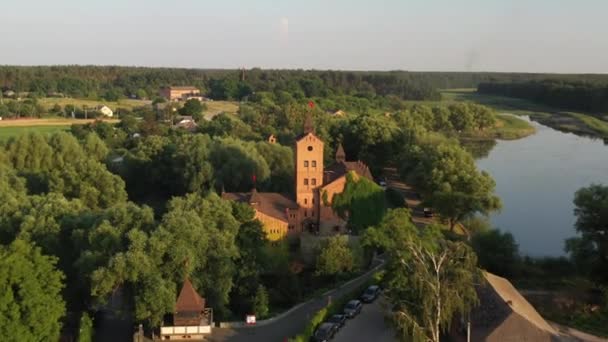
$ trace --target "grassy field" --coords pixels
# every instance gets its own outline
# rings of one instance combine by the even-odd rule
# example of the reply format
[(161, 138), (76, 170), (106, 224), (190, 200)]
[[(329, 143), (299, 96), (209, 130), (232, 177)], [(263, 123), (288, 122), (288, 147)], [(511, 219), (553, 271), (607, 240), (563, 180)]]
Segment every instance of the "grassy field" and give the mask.
[[(68, 130), (72, 124), (86, 124), (94, 121), (95, 120), (52, 118), (47, 118), (43, 119), (28, 119), (6, 120), (0, 121), (0, 141), (3, 141), (13, 136), (28, 132), (51, 133), (64, 130)], [(119, 121), (110, 119), (111, 120), (103, 120), (106, 122), (114, 123)]]
[(63, 107), (67, 105), (73, 105), (77, 107), (81, 107), (86, 106), (89, 108), (94, 108), (102, 105), (106, 105), (114, 111), (118, 108), (123, 108), (131, 110), (134, 108), (146, 105), (150, 105), (152, 101), (145, 100), (123, 99), (116, 101), (103, 101), (83, 99), (69, 98), (41, 98), (37, 101), (46, 108), (49, 109), (58, 104)]
[(56, 132), (61, 131), (65, 131), (69, 130), (69, 125), (64, 125), (60, 126), (24, 126), (0, 127), (0, 142), (8, 140), (11, 137), (21, 134), (29, 132), (38, 132), (43, 134), (47, 134)]
[[(73, 105), (79, 107), (87, 106), (89, 108), (94, 108), (102, 105), (106, 105), (114, 111), (118, 108), (123, 108), (131, 110), (137, 107), (151, 105), (152, 102), (148, 100), (124, 99), (117, 101), (104, 101), (70, 98), (42, 98), (37, 101), (48, 109), (52, 108), (54, 105), (58, 104), (63, 107), (67, 105)], [(206, 101), (206, 103), (208, 110), (204, 113), (214, 115), (223, 112), (234, 114), (238, 111), (238, 102), (230, 101)]]
[(595, 115), (588, 113), (581, 113), (565, 111), (547, 106), (537, 104), (530, 101), (519, 99), (506, 97), (481, 94), (476, 93), (475, 89), (451, 89), (442, 91), (443, 102), (448, 103), (456, 101), (471, 101), (491, 107), (500, 112), (505, 112), (517, 115), (528, 115), (532, 119), (555, 129), (566, 132), (595, 137), (608, 138), (608, 122)]

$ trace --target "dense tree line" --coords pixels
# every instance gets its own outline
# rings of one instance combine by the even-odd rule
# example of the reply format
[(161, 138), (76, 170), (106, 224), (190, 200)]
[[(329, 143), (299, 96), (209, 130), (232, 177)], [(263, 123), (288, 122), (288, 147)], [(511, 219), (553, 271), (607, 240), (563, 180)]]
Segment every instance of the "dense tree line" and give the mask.
[(93, 98), (101, 98), (112, 101), (122, 97), (153, 98), (157, 96), (159, 87), (171, 85), (192, 85), (202, 90), (204, 94), (214, 99), (243, 99), (257, 92), (264, 91), (285, 91), (297, 98), (324, 96), (331, 94), (344, 94), (364, 97), (393, 95), (403, 99), (437, 99), (440, 94), (422, 78), (410, 77), (408, 73), (392, 72), (353, 72), (339, 71), (273, 70), (252, 69), (244, 71), (236, 70), (218, 70), (118, 67), (82, 66), (46, 66), (32, 67), (0, 66), (0, 88), (17, 92), (29, 92), (42, 96), (59, 93), (65, 96)]
[(551, 80), (543, 80), (539, 81), (509, 82), (501, 82), (483, 83), (479, 84), (478, 89), (479, 93), (505, 96), (519, 98), (533, 101), (542, 104), (572, 110), (594, 112), (604, 112), (608, 111), (608, 84), (605, 79), (603, 82), (579, 81)]

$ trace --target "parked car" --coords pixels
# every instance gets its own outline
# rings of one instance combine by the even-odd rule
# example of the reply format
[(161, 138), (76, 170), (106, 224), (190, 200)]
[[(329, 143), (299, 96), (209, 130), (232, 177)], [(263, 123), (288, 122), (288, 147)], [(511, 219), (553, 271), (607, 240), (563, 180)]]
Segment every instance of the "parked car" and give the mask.
[(332, 340), (335, 335), (338, 329), (336, 324), (327, 322), (324, 322), (317, 328), (311, 339), (314, 342), (326, 342)]
[(328, 322), (336, 324), (338, 329), (340, 329), (345, 325), (347, 318), (345, 314), (334, 314), (327, 320)]
[(432, 208), (425, 207), (423, 210), (424, 216), (427, 217), (432, 217), (434, 216), (434, 212)]
[(349, 318), (353, 318), (358, 315), (361, 311), (362, 307), (362, 305), (361, 301), (357, 300), (350, 300), (345, 306), (343, 311), (345, 315)]
[(380, 292), (380, 287), (376, 285), (370, 285), (364, 292), (361, 296), (361, 301), (365, 303), (370, 303), (372, 302), (379, 296)]

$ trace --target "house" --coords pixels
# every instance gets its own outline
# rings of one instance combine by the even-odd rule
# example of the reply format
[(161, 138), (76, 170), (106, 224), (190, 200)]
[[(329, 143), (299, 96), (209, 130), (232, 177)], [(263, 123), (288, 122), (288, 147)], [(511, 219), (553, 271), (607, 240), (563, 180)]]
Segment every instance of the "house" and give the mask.
[(183, 285), (175, 305), (175, 310), (172, 316), (172, 321), (167, 322), (170, 324), (161, 326), (160, 331), (160, 340), (180, 340), (203, 341), (206, 335), (210, 335), (213, 322), (212, 310), (205, 307), (205, 300), (197, 293), (189, 279), (186, 279)]
[(173, 126), (175, 128), (184, 129), (192, 132), (196, 130), (198, 126), (196, 122), (194, 120), (192, 116), (177, 116), (175, 122)]
[(342, 110), (338, 110), (330, 114), (333, 116), (336, 117), (345, 117), (347, 113)]
[(14, 91), (10, 90), (6, 90), (5, 92), (4, 90), (3, 96), (8, 98), (12, 98), (16, 96), (16, 93)]
[(104, 105), (101, 106), (97, 108), (99, 109), (97, 109), (103, 116), (108, 117), (113, 117), (113, 111), (108, 107)]
[(160, 89), (159, 94), (162, 97), (170, 101), (185, 101), (189, 99), (197, 99), (200, 101), (204, 100), (198, 88), (191, 86), (171, 86), (169, 87), (165, 87)]
[[(484, 277), (486, 282), (476, 288), (480, 304), (470, 313), (471, 333), (471, 341), (488, 342), (515, 342), (524, 341), (547, 342), (560, 341), (559, 334), (542, 317), (534, 308), (513, 286), (507, 279), (485, 272)], [(466, 324), (464, 319), (460, 324), (454, 324), (450, 336), (452, 341), (466, 341)]]
[(272, 241), (280, 240), (285, 238), (292, 239), (299, 237), (301, 233), (307, 231), (322, 235), (328, 235), (341, 231), (345, 231), (346, 222), (333, 211), (331, 204), (334, 195), (342, 192), (346, 184), (346, 174), (352, 171), (359, 177), (365, 177), (373, 181), (371, 173), (366, 165), (360, 161), (348, 162), (342, 146), (338, 146), (334, 163), (328, 167), (324, 168), (324, 142), (315, 134), (312, 119), (308, 113), (304, 127), (304, 132), (296, 138), (295, 149), (295, 172), (294, 197), (278, 193), (265, 193), (259, 192), (254, 189), (248, 193), (221, 193), (224, 199), (232, 200), (247, 203), (255, 209), (255, 215), (263, 224), (268, 237)]

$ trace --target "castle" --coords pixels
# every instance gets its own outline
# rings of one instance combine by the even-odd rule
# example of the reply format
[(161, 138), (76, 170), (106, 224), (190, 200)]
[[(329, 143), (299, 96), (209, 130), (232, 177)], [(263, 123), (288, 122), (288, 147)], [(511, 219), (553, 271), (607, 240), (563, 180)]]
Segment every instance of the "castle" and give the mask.
[(372, 180), (372, 175), (368, 167), (361, 161), (347, 162), (342, 145), (338, 146), (335, 156), (335, 162), (327, 168), (324, 167), (324, 143), (314, 132), (314, 127), (309, 113), (305, 120), (303, 133), (296, 138), (295, 147), (295, 199), (285, 194), (275, 193), (258, 192), (255, 188), (249, 193), (223, 193), (221, 198), (247, 203), (255, 209), (255, 217), (263, 223), (268, 239), (272, 241), (297, 238), (302, 232), (307, 231), (325, 235), (335, 232), (343, 231), (347, 223), (332, 210), (331, 203), (334, 195), (342, 192), (346, 184), (346, 174), (351, 171), (355, 172), (358, 176)]

